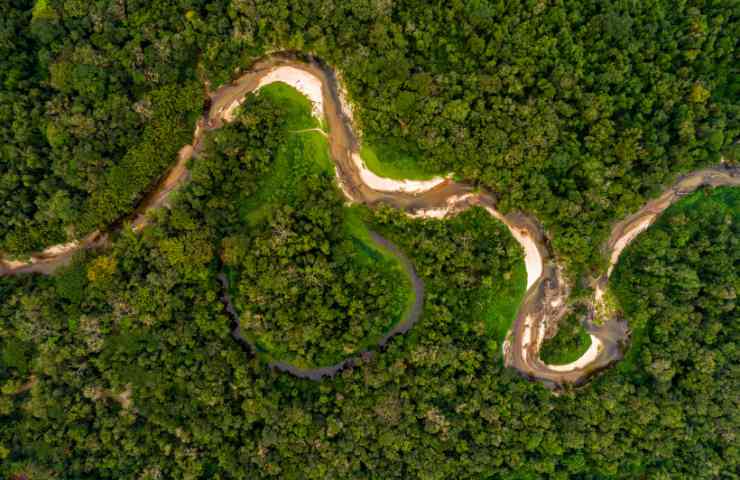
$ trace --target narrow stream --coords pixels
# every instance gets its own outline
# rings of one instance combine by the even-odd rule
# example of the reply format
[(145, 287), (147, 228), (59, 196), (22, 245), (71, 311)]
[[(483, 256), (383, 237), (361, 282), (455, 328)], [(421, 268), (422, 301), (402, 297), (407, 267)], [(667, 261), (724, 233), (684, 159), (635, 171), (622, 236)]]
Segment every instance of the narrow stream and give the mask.
[[(629, 333), (626, 323), (613, 314), (600, 319), (599, 325), (589, 321), (588, 332), (601, 343), (598, 351), (566, 366), (548, 366), (539, 359), (539, 349), (544, 338), (569, 310), (568, 299), (571, 287), (563, 280), (562, 270), (547, 248), (548, 241), (540, 224), (531, 216), (518, 212), (503, 214), (497, 211), (495, 197), (489, 193), (477, 192), (472, 185), (446, 178), (411, 188), (405, 182), (385, 179), (382, 190), (372, 188), (363, 181), (363, 166), (359, 157), (359, 146), (346, 96), (333, 70), (315, 57), (293, 53), (278, 53), (257, 61), (249, 71), (231, 83), (209, 93), (207, 113), (197, 123), (191, 144), (182, 147), (176, 163), (156, 184), (126, 221), (137, 231), (147, 224), (150, 209), (168, 205), (169, 194), (189, 180), (187, 162), (201, 151), (203, 134), (218, 128), (231, 118), (234, 108), (267, 77), (279, 79), (279, 68), (287, 67), (303, 73), (306, 85), (320, 81), (323, 113), (329, 127), (328, 140), (339, 186), (350, 201), (374, 206), (382, 203), (398, 208), (415, 217), (448, 217), (476, 205), (482, 207), (505, 224), (524, 250), (528, 277), (528, 289), (503, 348), (505, 363), (526, 376), (552, 386), (583, 383), (593, 374), (620, 359)], [(648, 228), (663, 211), (683, 196), (702, 186), (740, 185), (740, 169), (723, 164), (684, 175), (662, 194), (614, 226), (603, 252), (614, 266), (621, 252), (642, 230)], [(107, 242), (105, 233), (95, 232), (79, 242), (53, 247), (31, 257), (29, 261), (0, 261), (0, 275), (38, 272), (46, 275), (70, 261), (78, 249), (99, 247)], [(397, 254), (409, 274), (417, 294), (417, 302), (407, 318), (396, 326), (379, 345), (384, 346), (393, 335), (405, 332), (419, 319), (423, 306), (423, 285), (410, 263), (397, 248), (375, 233), (372, 239)], [(353, 358), (325, 369), (302, 370), (286, 364), (274, 363), (274, 367), (303, 378), (315, 379), (334, 374), (340, 369), (361, 360)], [(603, 300), (611, 268), (601, 276), (588, 281), (596, 292), (589, 306), (598, 314), (604, 309)], [(226, 296), (227, 311), (231, 304)], [(241, 338), (237, 329), (234, 336)]]
[[(415, 270), (411, 262), (401, 251), (397, 246), (374, 231), (370, 230), (370, 237), (372, 242), (388, 251), (399, 260), (405, 273), (410, 280), (414, 295), (414, 301), (402, 320), (393, 326), (380, 340), (377, 346), (381, 351), (394, 336), (405, 333), (417, 323), (421, 316), (424, 304), (424, 285)], [(320, 380), (324, 377), (332, 377), (345, 368), (357, 366), (370, 359), (375, 352), (371, 350), (364, 350), (334, 365), (312, 368), (300, 368), (287, 362), (277, 361), (268, 362), (270, 367), (293, 375), (297, 377), (313, 380)], [(239, 316), (229, 295), (230, 287), (227, 277), (222, 273), (217, 276), (222, 288), (222, 302), (232, 321), (232, 335), (236, 341), (252, 354), (257, 354), (257, 348), (241, 334)]]

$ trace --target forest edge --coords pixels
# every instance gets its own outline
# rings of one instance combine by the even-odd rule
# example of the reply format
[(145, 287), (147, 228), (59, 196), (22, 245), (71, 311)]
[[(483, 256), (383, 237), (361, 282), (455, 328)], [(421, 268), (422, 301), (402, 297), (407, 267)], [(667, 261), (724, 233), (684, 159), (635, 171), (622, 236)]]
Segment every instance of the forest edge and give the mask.
[[(524, 249), (527, 274), (527, 291), (502, 348), (505, 363), (527, 377), (554, 388), (585, 383), (594, 374), (621, 359), (629, 332), (626, 322), (605, 302), (608, 279), (623, 249), (654, 222), (663, 211), (683, 196), (702, 186), (740, 186), (740, 169), (724, 164), (690, 173), (681, 177), (657, 198), (649, 201), (635, 213), (614, 225), (603, 252), (610, 262), (605, 274), (586, 281), (594, 290), (593, 298), (585, 302), (589, 312), (586, 327), (592, 339), (592, 346), (582, 357), (568, 365), (547, 365), (539, 359), (539, 351), (543, 340), (555, 332), (559, 321), (571, 308), (568, 302), (570, 287), (563, 277), (563, 269), (549, 252), (545, 233), (537, 221), (522, 212), (501, 213), (496, 210), (496, 200), (492, 194), (476, 191), (474, 186), (445, 177), (422, 182), (397, 181), (380, 177), (382, 181), (375, 181), (360, 158), (360, 147), (350, 105), (333, 69), (311, 55), (289, 52), (271, 54), (256, 62), (250, 70), (231, 83), (208, 93), (206, 114), (197, 122), (191, 143), (180, 148), (177, 162), (155, 185), (132, 214), (113, 225), (110, 230), (128, 222), (136, 232), (147, 224), (149, 210), (168, 205), (169, 194), (189, 180), (188, 162), (202, 150), (204, 133), (217, 129), (233, 118), (233, 112), (248, 94), (273, 81), (286, 81), (311, 99), (316, 112), (322, 111), (329, 128), (327, 136), (339, 186), (349, 201), (374, 206), (386, 204), (402, 210), (411, 217), (447, 218), (473, 206), (480, 206), (504, 223)], [(53, 246), (27, 260), (0, 260), (0, 275), (31, 273), (51, 274), (59, 267), (70, 263), (76, 250), (99, 247), (106, 243), (106, 234), (96, 230), (80, 241)], [(331, 371), (296, 372), (288, 365), (274, 365), (280, 369), (304, 378), (319, 379), (356, 363), (358, 359), (352, 358), (330, 367)], [(421, 308), (416, 306), (380, 343), (381, 348), (394, 334), (406, 332), (420, 316)], [(423, 299), (423, 285), (414, 283), (411, 275), (419, 299)], [(321, 99), (319, 103), (317, 85), (320, 85)]]

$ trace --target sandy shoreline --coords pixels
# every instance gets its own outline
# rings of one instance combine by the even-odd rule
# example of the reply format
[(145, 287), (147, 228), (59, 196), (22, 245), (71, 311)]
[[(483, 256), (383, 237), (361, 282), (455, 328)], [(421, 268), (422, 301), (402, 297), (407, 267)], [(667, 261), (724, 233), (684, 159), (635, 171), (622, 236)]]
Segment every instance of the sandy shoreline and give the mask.
[[(424, 181), (395, 180), (378, 176), (369, 170), (360, 156), (359, 142), (353, 127), (351, 106), (332, 71), (319, 62), (290, 54), (278, 54), (256, 62), (252, 69), (233, 82), (210, 94), (211, 108), (197, 124), (191, 145), (186, 145), (180, 150), (176, 164), (159, 180), (155, 189), (147, 194), (130, 218), (129, 223), (137, 230), (146, 225), (149, 210), (167, 205), (170, 194), (189, 179), (188, 163), (202, 148), (202, 135), (233, 120), (235, 112), (248, 93), (274, 82), (283, 82), (295, 88), (310, 100), (313, 114), (327, 121), (329, 128), (326, 134), (340, 188), (349, 201), (370, 205), (385, 204), (402, 210), (412, 217), (444, 218), (475, 205), (481, 206), (505, 225), (523, 249), (527, 278), (527, 291), (504, 349), (506, 363), (529, 377), (556, 384), (581, 382), (597, 370), (606, 367), (621, 357), (620, 343), (627, 335), (626, 325), (608, 318), (602, 326), (589, 325), (592, 344), (582, 357), (568, 365), (545, 365), (539, 358), (539, 349), (548, 328), (552, 328), (568, 310), (569, 286), (562, 280), (560, 270), (548, 252), (547, 241), (539, 224), (530, 217), (516, 212), (504, 215), (496, 209), (494, 196), (475, 191), (473, 186), (442, 177)], [(650, 201), (639, 211), (614, 225), (604, 253), (609, 260), (608, 271), (597, 280), (594, 298), (588, 305), (598, 304), (603, 298), (608, 278), (622, 251), (668, 207), (684, 194), (704, 185), (740, 185), (738, 169), (725, 166), (697, 171), (683, 177), (658, 198)], [(0, 275), (35, 272), (48, 274), (69, 261), (77, 250), (98, 245), (105, 241), (105, 235), (95, 232), (83, 240), (50, 247), (26, 261), (0, 261)]]
[(602, 343), (600, 339), (592, 334), (590, 334), (591, 344), (586, 352), (576, 360), (568, 364), (558, 365), (548, 364), (547, 366), (552, 370), (559, 372), (566, 372), (584, 368), (594, 361), (597, 357), (599, 352), (602, 347)]
[(438, 177), (428, 180), (397, 180), (386, 177), (379, 176), (369, 169), (359, 153), (353, 153), (352, 158), (359, 171), (363, 182), (371, 188), (378, 191), (387, 192), (421, 193), (433, 189), (449, 179), (444, 177)]

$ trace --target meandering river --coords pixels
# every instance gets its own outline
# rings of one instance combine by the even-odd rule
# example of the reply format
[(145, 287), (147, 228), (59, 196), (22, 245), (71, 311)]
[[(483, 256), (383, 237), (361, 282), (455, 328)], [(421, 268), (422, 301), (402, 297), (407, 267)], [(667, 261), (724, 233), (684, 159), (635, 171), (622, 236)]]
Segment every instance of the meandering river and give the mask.
[[(374, 231), (369, 231), (371, 241), (379, 247), (391, 253), (400, 263), (410, 281), (414, 296), (414, 300), (406, 312), (404, 318), (390, 329), (378, 342), (378, 347), (383, 348), (394, 336), (405, 333), (414, 326), (421, 316), (424, 304), (424, 284), (417, 274), (411, 261), (397, 246)], [(277, 361), (268, 362), (270, 367), (281, 371), (287, 372), (297, 377), (318, 380), (326, 376), (333, 376), (345, 368), (358, 365), (372, 357), (376, 353), (371, 350), (364, 350), (336, 364), (327, 366), (311, 368), (300, 368), (287, 362)], [(255, 355), (257, 351), (255, 346), (241, 334), (238, 314), (229, 295), (230, 287), (227, 277), (223, 274), (219, 274), (218, 279), (222, 286), (222, 301), (232, 320), (232, 335), (246, 350)]]
[[(588, 280), (596, 292), (587, 305), (590, 312), (586, 327), (592, 337), (592, 346), (579, 360), (567, 365), (547, 365), (539, 359), (539, 351), (546, 334), (553, 332), (557, 323), (569, 310), (570, 285), (564, 281), (561, 268), (551, 254), (543, 229), (532, 216), (517, 212), (504, 215), (497, 211), (495, 197), (489, 193), (476, 191), (472, 185), (442, 177), (423, 182), (400, 181), (378, 177), (367, 170), (359, 155), (359, 142), (348, 101), (334, 71), (316, 58), (288, 53), (271, 55), (255, 63), (251, 69), (233, 82), (209, 93), (209, 110), (197, 123), (191, 144), (182, 147), (176, 163), (155, 185), (126, 220), (137, 231), (147, 224), (149, 210), (167, 205), (170, 193), (189, 180), (187, 162), (201, 151), (203, 134), (220, 127), (232, 118), (234, 110), (249, 93), (270, 82), (285, 81), (303, 92), (313, 102), (315, 114), (322, 114), (328, 126), (328, 142), (339, 185), (349, 201), (370, 205), (387, 204), (404, 211), (410, 216), (444, 218), (458, 213), (472, 206), (480, 206), (505, 224), (524, 250), (527, 273), (527, 292), (503, 347), (504, 362), (527, 377), (541, 381), (550, 386), (581, 383), (621, 358), (629, 331), (626, 323), (607, 308), (603, 301), (609, 276), (622, 250), (644, 230), (667, 208), (684, 195), (702, 186), (740, 185), (740, 169), (723, 165), (694, 172), (680, 178), (660, 196), (614, 226), (603, 253), (610, 261), (610, 267), (602, 276)], [(107, 237), (103, 232), (94, 232), (81, 241), (52, 247), (24, 261), (0, 261), (0, 275), (31, 273), (51, 274), (57, 267), (69, 263), (76, 250), (104, 245)], [(381, 347), (394, 335), (407, 331), (420, 317), (423, 305), (423, 284), (414, 271), (410, 261), (394, 246), (378, 235), (372, 234), (373, 241), (392, 251), (401, 261), (417, 294), (416, 302), (406, 317), (380, 343)], [(303, 370), (284, 363), (274, 363), (274, 367), (300, 377), (319, 379), (358, 362), (360, 358), (350, 358), (339, 364), (321, 369)], [(236, 314), (225, 292), (224, 301), (230, 314), (236, 319)], [(233, 333), (239, 339), (238, 324)]]

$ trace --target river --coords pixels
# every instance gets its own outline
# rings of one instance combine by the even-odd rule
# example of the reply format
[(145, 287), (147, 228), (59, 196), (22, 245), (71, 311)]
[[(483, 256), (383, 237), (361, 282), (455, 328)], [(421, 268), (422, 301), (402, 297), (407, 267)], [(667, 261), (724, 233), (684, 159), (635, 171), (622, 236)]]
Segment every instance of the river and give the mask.
[[(547, 365), (539, 359), (539, 352), (543, 339), (554, 332), (558, 321), (570, 310), (569, 301), (570, 287), (563, 277), (562, 269), (547, 247), (549, 243), (541, 226), (532, 216), (519, 212), (504, 214), (498, 212), (494, 195), (476, 190), (472, 184), (452, 181), (449, 176), (418, 183), (388, 179), (371, 180), (359, 155), (360, 147), (349, 102), (334, 70), (313, 56), (291, 53), (276, 53), (257, 61), (249, 70), (231, 83), (208, 93), (208, 110), (197, 123), (191, 144), (183, 146), (173, 167), (160, 178), (130, 216), (116, 223), (117, 228), (126, 223), (138, 231), (148, 223), (148, 211), (167, 205), (171, 193), (189, 180), (187, 163), (201, 152), (204, 134), (220, 127), (233, 117), (234, 110), (249, 93), (272, 81), (286, 81), (306, 94), (328, 125), (328, 142), (339, 185), (349, 201), (374, 206), (383, 203), (402, 210), (412, 217), (446, 218), (473, 206), (480, 206), (505, 224), (524, 250), (527, 273), (527, 291), (516, 318), (502, 349), (505, 363), (525, 376), (551, 386), (583, 383), (594, 373), (621, 359), (629, 333), (627, 324), (604, 306), (604, 296), (609, 276), (622, 250), (644, 230), (667, 208), (684, 195), (702, 186), (740, 185), (740, 168), (723, 165), (694, 172), (680, 178), (659, 197), (650, 201), (638, 211), (614, 225), (603, 251), (611, 266), (599, 278), (587, 279), (596, 294), (587, 303), (590, 313), (586, 325), (594, 346), (578, 360), (569, 365)], [(0, 275), (31, 273), (51, 274), (57, 267), (69, 263), (77, 249), (104, 247), (107, 236), (100, 232), (94, 232), (81, 241), (52, 247), (24, 261), (0, 261)], [(419, 319), (423, 306), (423, 285), (410, 262), (397, 248), (378, 235), (373, 233), (373, 240), (394, 252), (408, 273), (417, 294), (417, 303), (405, 318), (381, 341), (381, 347), (394, 335), (405, 332)], [(337, 365), (310, 371), (298, 369), (288, 364), (274, 363), (274, 367), (300, 377), (317, 379), (362, 360), (354, 357)], [(235, 328), (235, 337), (241, 337)]]

